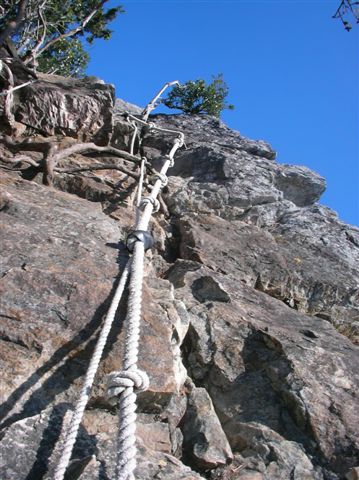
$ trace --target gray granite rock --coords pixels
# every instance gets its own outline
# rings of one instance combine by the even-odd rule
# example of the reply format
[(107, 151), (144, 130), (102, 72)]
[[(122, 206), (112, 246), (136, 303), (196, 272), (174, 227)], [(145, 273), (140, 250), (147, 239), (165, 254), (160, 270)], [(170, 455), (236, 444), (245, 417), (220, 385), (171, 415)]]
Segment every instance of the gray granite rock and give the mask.
[[(340, 475), (355, 465), (359, 449), (356, 433), (359, 427), (355, 412), (357, 399), (356, 385), (358, 381), (357, 348), (338, 333), (327, 321), (304, 315), (267, 295), (241, 284), (240, 288), (229, 276), (211, 273), (216, 280), (220, 281), (230, 296), (231, 303), (215, 302), (201, 303), (193, 298), (191, 285), (208, 271), (206, 266), (186, 274), (176, 294), (189, 308), (191, 325), (183, 348), (189, 373), (196, 384), (206, 388), (210, 395), (217, 413), (233, 450), (242, 454), (250, 446), (242, 429), (250, 428), (251, 422), (267, 427), (287, 441), (295, 441), (304, 448), (309, 459), (313, 456), (317, 461)], [(265, 436), (259, 444), (266, 445), (268, 440)], [(296, 464), (294, 457), (291, 463), (293, 469)], [(173, 268), (170, 277), (175, 275)]]
[[(162, 199), (166, 204), (151, 223), (156, 246), (146, 254), (139, 364), (150, 376), (150, 389), (138, 395), (138, 479), (304, 480), (341, 480), (355, 478), (358, 462), (358, 338), (359, 230), (340, 221), (335, 212), (317, 204), (326, 182), (308, 168), (277, 164), (274, 151), (266, 142), (247, 139), (211, 116), (161, 115), (151, 117), (160, 126), (185, 131), (187, 146), (179, 151)], [(5, 480), (50, 480), (60, 452), (57, 440), (69, 421), (69, 411), (79, 389), (94, 346), (94, 341), (120, 271), (128, 255), (122, 242), (134, 221), (134, 184), (120, 172), (97, 172), (55, 176), (54, 189), (39, 185), (37, 172), (4, 172), (1, 177), (0, 210), (2, 229), (0, 362), (3, 373), (1, 381), (1, 477)], [(112, 114), (112, 89), (95, 79), (73, 80), (42, 76), (36, 88), (44, 94), (26, 97), (17, 114), (36, 138), (36, 133), (57, 134), (63, 148), (76, 140), (93, 140), (128, 149), (134, 129), (121, 113), (126, 110), (138, 114), (141, 110), (118, 100)], [(117, 428), (116, 413), (104, 396), (103, 375), (121, 367), (123, 353), (125, 304), (120, 309), (94, 385), (69, 470), (69, 477), (84, 480), (113, 478)], [(173, 135), (146, 131), (141, 152), (159, 169), (173, 139)], [(97, 157), (78, 155), (63, 161), (70, 165), (98, 163)], [(0, 157), (10, 159), (11, 151), (0, 141)]]
[(38, 74), (39, 79), (31, 85), (21, 89), (14, 108), (16, 120), (25, 125), (30, 131), (50, 136), (56, 134), (65, 135), (86, 142), (93, 141), (100, 145), (107, 145), (113, 133), (113, 115), (114, 93), (113, 87), (90, 77), (82, 79), (66, 78), (54, 75)]
[[(67, 405), (64, 404), (45, 410), (40, 414), (16, 422), (6, 429), (0, 442), (1, 453), (0, 468), (2, 480), (12, 480), (22, 478), (29, 480), (52, 479), (61, 454), (59, 440), (66, 430), (70, 420), (70, 412)], [(117, 421), (112, 414), (94, 410), (86, 413), (77, 440), (72, 460), (68, 469), (67, 478), (78, 478), (83, 480), (107, 478), (114, 478), (116, 455)], [(161, 424), (153, 424), (152, 429), (145, 423), (139, 421), (137, 425), (139, 454), (137, 460), (136, 478), (140, 480), (161, 479), (182, 480), (199, 480), (203, 478), (163, 449), (163, 436), (158, 431)]]
[(229, 463), (233, 457), (232, 451), (215, 411), (210, 397), (204, 388), (197, 388), (191, 385), (188, 397), (188, 404), (186, 413), (183, 419), (183, 442), (184, 454), (188, 461), (196, 467), (202, 469), (211, 469)]
[(116, 97), (114, 108), (114, 116), (116, 120), (120, 120), (121, 115), (122, 115), (127, 112), (133, 115), (140, 115), (143, 109), (143, 108), (125, 101), (123, 99), (117, 98)]

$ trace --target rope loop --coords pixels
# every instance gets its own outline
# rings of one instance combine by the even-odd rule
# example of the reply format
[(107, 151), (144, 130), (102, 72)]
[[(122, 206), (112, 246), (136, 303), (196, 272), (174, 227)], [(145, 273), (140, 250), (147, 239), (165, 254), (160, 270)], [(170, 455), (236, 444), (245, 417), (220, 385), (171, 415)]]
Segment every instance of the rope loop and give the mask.
[(147, 124), (142, 127), (143, 131), (143, 133), (150, 133), (154, 130), (155, 126), (155, 123), (153, 122), (148, 122)]
[(144, 197), (141, 201), (139, 207), (140, 210), (144, 210), (148, 203), (151, 203), (153, 206), (153, 211), (154, 213), (158, 212), (160, 208), (160, 204), (158, 200), (154, 198), (150, 197)]
[(146, 372), (139, 369), (132, 369), (134, 370), (116, 371), (112, 372), (106, 376), (106, 395), (111, 404), (124, 392), (126, 388), (132, 388), (136, 391), (143, 391), (147, 390), (150, 384), (149, 378)]
[(166, 156), (164, 157), (170, 161), (169, 168), (173, 168), (175, 164), (174, 158), (173, 158), (169, 155), (165, 155)]
[(168, 177), (164, 174), (158, 172), (156, 173), (150, 177), (150, 181), (153, 185), (157, 180), (160, 180), (161, 182), (161, 188), (164, 188), (168, 183)]

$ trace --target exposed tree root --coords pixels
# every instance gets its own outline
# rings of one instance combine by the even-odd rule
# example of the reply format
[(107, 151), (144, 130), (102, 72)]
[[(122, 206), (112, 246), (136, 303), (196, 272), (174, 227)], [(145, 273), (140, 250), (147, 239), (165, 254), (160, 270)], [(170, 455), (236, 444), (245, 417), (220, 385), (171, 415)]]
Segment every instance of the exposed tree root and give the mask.
[(53, 140), (45, 141), (32, 141), (29, 138), (19, 142), (15, 141), (8, 136), (0, 138), (0, 139), (10, 150), (15, 152), (26, 151), (34, 151), (43, 153), (42, 161), (38, 162), (26, 155), (22, 154), (16, 156), (12, 159), (6, 159), (6, 163), (12, 163), (16, 164), (24, 162), (36, 167), (43, 167), (43, 184), (48, 185), (52, 185), (55, 172), (72, 174), (86, 171), (101, 170), (116, 170), (121, 172), (138, 181), (139, 176), (121, 165), (107, 164), (73, 167), (75, 168), (63, 168), (57, 167), (60, 161), (74, 154), (79, 153), (83, 154), (85, 153), (96, 152), (105, 155), (115, 157), (138, 164), (141, 160), (140, 158), (111, 146), (99, 146), (94, 143), (77, 143), (61, 150), (58, 150), (58, 146)]
[(136, 180), (139, 180), (139, 175), (136, 174), (119, 165), (105, 164), (101, 164), (99, 165), (95, 165), (83, 167), (65, 168), (54, 168), (55, 173), (56, 172), (69, 174), (73, 174), (82, 172), (87, 171), (110, 170), (116, 170), (121, 172)]

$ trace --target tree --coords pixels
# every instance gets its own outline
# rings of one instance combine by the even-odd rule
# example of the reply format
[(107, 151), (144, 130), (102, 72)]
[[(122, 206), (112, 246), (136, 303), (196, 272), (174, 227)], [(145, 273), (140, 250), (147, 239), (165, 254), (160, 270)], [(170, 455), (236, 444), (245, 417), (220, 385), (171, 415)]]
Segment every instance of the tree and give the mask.
[(193, 81), (188, 81), (181, 85), (176, 85), (163, 101), (161, 102), (169, 108), (182, 110), (184, 113), (193, 114), (199, 114), (203, 113), (219, 117), (221, 113), (224, 109), (234, 109), (234, 106), (226, 103), (225, 100), (228, 94), (228, 87), (223, 78), (223, 74), (213, 76), (212, 82), (207, 85), (204, 79), (200, 79)]
[(356, 23), (359, 23), (359, 1), (347, 0), (341, 0), (340, 4), (336, 12), (332, 17), (336, 19), (340, 19), (345, 29), (349, 32), (353, 28), (348, 20), (352, 15), (356, 21)]
[(121, 6), (105, 9), (105, 4), (110, 0), (4, 0), (0, 13), (0, 46), (9, 41), (13, 42), (18, 55), (26, 65), (33, 65), (41, 71), (50, 72), (67, 75), (81, 75), (89, 59), (88, 55), (84, 49), (84, 40), (90, 44), (97, 38), (109, 39), (112, 33), (107, 25), (124, 11)]

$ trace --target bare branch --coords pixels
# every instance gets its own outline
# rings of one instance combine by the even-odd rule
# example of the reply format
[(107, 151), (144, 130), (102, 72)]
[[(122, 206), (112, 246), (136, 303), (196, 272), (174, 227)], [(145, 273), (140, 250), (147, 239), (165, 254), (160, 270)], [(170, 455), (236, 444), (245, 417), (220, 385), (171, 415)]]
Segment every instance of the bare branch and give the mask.
[[(69, 168), (61, 168), (57, 167), (58, 163), (62, 160), (72, 155), (77, 153), (98, 152), (104, 154), (109, 154), (134, 163), (139, 163), (141, 159), (124, 151), (115, 148), (111, 146), (99, 146), (93, 143), (85, 143), (75, 144), (62, 150), (57, 151), (58, 146), (51, 141), (39, 142), (30, 142), (28, 141), (16, 142), (9, 137), (0, 137), (0, 140), (11, 149), (15, 151), (26, 150), (36, 151), (44, 153), (43, 163), (44, 169), (43, 183), (46, 185), (52, 185), (54, 172), (58, 172), (72, 174), (85, 171), (98, 170), (117, 170), (137, 180), (140, 177), (135, 173), (121, 166), (112, 164), (106, 164)], [(9, 162), (12, 163), (17, 163), (21, 160), (35, 166), (41, 166), (25, 155), (19, 155)]]
[[(73, 154), (78, 153), (97, 152), (105, 154), (108, 153), (112, 155), (137, 164), (141, 162), (142, 159), (129, 153), (111, 146), (99, 146), (92, 142), (90, 143), (76, 143), (58, 152), (55, 156), (55, 162), (57, 163), (62, 159)], [(19, 142), (14, 140), (9, 136), (0, 136), (0, 141), (10, 148), (11, 150), (18, 151), (24, 150), (33, 151), (37, 151), (46, 153), (49, 146), (55, 143), (52, 140), (36, 142), (30, 138)]]
[(37, 162), (30, 157), (26, 155), (19, 155), (11, 159), (1, 159), (6, 163), (12, 163), (16, 164), (22, 162), (30, 164), (31, 166), (38, 167), (40, 166), (40, 163)]
[(45, 153), (43, 161), (44, 162), (43, 183), (45, 185), (51, 186), (53, 184), (54, 170), (56, 163), (54, 154), (57, 150), (57, 145), (51, 144), (50, 143), (49, 147)]
[(165, 217), (168, 218), (170, 217), (170, 214), (167, 206), (165, 202), (161, 193), (159, 193), (158, 198), (160, 205), (162, 211)]
[(29, 81), (15, 87), (13, 87), (5, 91), (0, 93), (0, 96), (5, 96), (9, 93), (11, 93), (19, 89), (29, 85), (30, 84), (34, 83), (34, 81)]
[(139, 175), (136, 174), (119, 165), (107, 164), (101, 164), (99, 165), (95, 165), (83, 167), (65, 168), (54, 168), (55, 173), (56, 172), (69, 174), (73, 174), (87, 171), (110, 170), (116, 170), (121, 172), (136, 180), (139, 180)]
[(80, 153), (91, 152), (91, 151), (103, 153), (108, 153), (113, 155), (135, 163), (140, 163), (141, 159), (135, 156), (111, 146), (99, 146), (93, 143), (82, 143), (78, 144), (75, 144), (55, 154), (55, 161), (56, 165), (61, 159), (76, 153)]
[(43, 4), (39, 6), (38, 11), (39, 17), (41, 21), (43, 29), (42, 35), (41, 36), (38, 40), (34, 47), (31, 51), (31, 56), (29, 60), (33, 58), (36, 58), (38, 52), (41, 46), (44, 42), (46, 37), (47, 30), (47, 26), (43, 13), (43, 8), (46, 2), (43, 3)]
[(23, 150), (30, 151), (35, 151), (45, 153), (51, 144), (51, 140), (47, 141), (38, 142), (32, 141), (32, 138), (27, 138), (21, 141), (17, 141), (13, 140), (10, 136), (4, 135), (6, 136), (0, 136), (0, 142), (4, 143), (8, 148), (14, 151), (19, 151)]
[(86, 16), (78, 26), (72, 29), (65, 33), (61, 34), (54, 38), (50, 40), (42, 47), (37, 49), (37, 53), (32, 49), (29, 53), (23, 60), (26, 65), (31, 60), (37, 57), (53, 45), (59, 41), (73, 36), (82, 31), (102, 6), (110, 0), (101, 0), (91, 12), (90, 14)]

